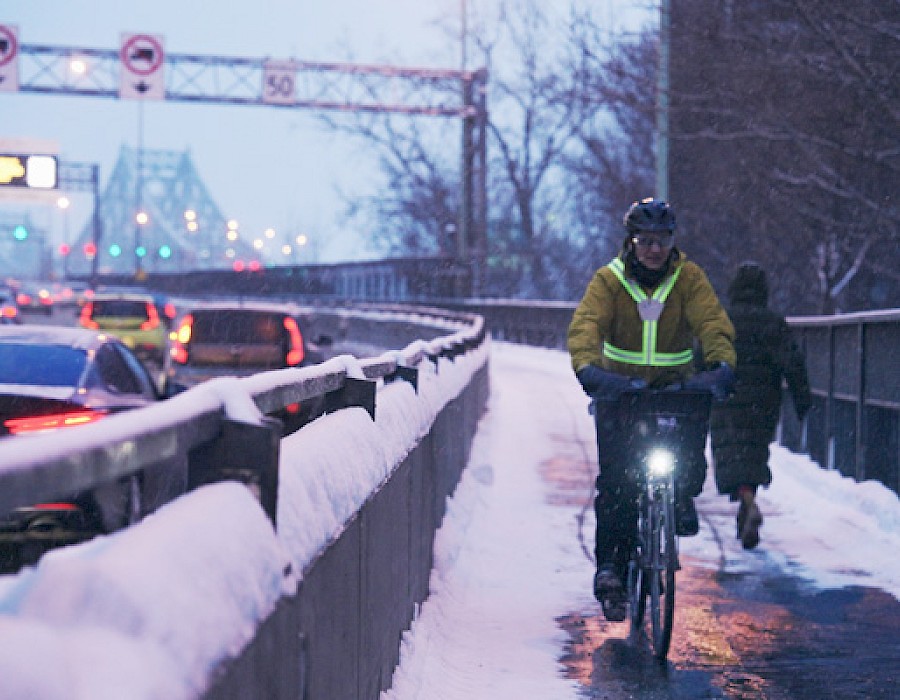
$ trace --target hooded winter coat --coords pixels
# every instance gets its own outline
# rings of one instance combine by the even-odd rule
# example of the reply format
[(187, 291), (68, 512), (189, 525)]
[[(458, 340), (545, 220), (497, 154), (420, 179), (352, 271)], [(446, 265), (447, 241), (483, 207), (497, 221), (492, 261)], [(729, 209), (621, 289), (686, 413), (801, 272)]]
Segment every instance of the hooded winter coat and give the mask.
[(744, 263), (740, 267), (728, 290), (728, 311), (736, 332), (735, 348), (737, 355), (735, 394), (726, 402), (713, 407), (710, 423), (711, 441), (716, 483), (719, 493), (735, 498), (739, 486), (767, 486), (773, 479), (768, 464), (770, 444), (774, 437), (781, 410), (783, 379), (787, 382), (797, 416), (801, 421), (810, 408), (811, 400), (805, 361), (784, 318), (768, 308), (768, 285), (765, 271), (755, 263)]

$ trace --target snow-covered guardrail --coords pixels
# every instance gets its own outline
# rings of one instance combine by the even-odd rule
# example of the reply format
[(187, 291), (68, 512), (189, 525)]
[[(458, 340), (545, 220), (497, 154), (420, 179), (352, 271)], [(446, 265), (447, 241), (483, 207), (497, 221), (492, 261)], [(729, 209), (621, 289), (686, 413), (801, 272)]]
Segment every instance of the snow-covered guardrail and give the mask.
[[(140, 475), (141, 487), (155, 481), (156, 494), (133, 526), (46, 554), (36, 565), (0, 579), (0, 697), (73, 698), (378, 697), (398, 659), (400, 638), (427, 594), (433, 536), (467, 458), (469, 445), (488, 396), (488, 339), (480, 316), (407, 310), (402, 313), (368, 310), (359, 315), (369, 324), (377, 314), (409, 332), (420, 323), (425, 338), (369, 359), (338, 356), (320, 366), (210, 382), (164, 402), (57, 435), (9, 440), (10, 450), (0, 453), (0, 492), (5, 509)], [(332, 411), (283, 439), (273, 441), (265, 412), (314, 395), (329, 395)], [(230, 480), (241, 476), (252, 488)]]

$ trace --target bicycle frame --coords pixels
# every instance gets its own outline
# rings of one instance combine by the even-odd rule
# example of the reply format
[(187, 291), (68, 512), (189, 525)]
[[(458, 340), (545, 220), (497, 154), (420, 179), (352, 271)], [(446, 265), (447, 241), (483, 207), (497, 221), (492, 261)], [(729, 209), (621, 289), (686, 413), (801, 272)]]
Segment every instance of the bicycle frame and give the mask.
[(625, 446), (637, 470), (635, 476), (640, 487), (638, 495), (638, 535), (628, 572), (628, 598), (632, 632), (642, 632), (649, 601), (650, 640), (655, 656), (661, 660), (666, 658), (670, 644), (674, 621), (675, 591), (675, 575), (680, 566), (675, 528), (675, 484), (679, 466), (699, 449), (701, 453), (705, 446), (711, 398), (707, 392), (648, 390), (623, 394), (619, 403), (619, 421), (626, 433)]

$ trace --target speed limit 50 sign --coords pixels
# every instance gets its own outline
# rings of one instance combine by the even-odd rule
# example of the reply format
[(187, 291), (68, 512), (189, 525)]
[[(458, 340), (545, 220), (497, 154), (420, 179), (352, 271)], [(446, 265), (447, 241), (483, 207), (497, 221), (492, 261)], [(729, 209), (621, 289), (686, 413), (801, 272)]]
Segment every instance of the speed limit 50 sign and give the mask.
[(267, 104), (291, 105), (296, 103), (296, 80), (297, 64), (292, 61), (285, 61), (269, 60), (264, 63), (262, 94), (262, 101)]

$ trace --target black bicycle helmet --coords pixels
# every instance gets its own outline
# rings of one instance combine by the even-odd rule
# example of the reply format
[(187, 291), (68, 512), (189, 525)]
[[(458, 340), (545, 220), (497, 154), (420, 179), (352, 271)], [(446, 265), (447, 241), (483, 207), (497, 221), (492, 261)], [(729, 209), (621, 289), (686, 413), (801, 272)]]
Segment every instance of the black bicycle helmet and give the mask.
[(667, 202), (648, 197), (631, 205), (624, 218), (624, 224), (627, 231), (630, 235), (640, 232), (667, 232), (674, 233), (676, 226), (675, 215), (673, 209)]

